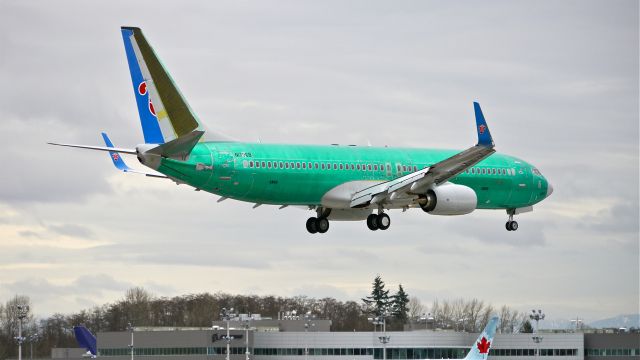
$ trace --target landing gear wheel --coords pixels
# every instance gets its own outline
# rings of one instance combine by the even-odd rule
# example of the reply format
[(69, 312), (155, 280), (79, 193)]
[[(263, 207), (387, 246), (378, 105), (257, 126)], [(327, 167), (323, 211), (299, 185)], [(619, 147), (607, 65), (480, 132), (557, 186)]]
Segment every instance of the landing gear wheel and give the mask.
[(517, 221), (511, 221), (510, 226), (510, 231), (516, 231), (518, 229), (518, 225)]
[(507, 231), (511, 231), (510, 227), (511, 223), (511, 221), (507, 221), (505, 225), (505, 227)]
[(328, 231), (329, 227), (329, 221), (325, 218), (319, 218), (316, 220), (316, 224), (317, 230), (319, 233), (325, 233)]
[(306, 224), (306, 228), (309, 233), (314, 234), (318, 232), (317, 222), (317, 218), (313, 217), (311, 217), (307, 219)]
[(376, 220), (379, 229), (382, 230), (387, 230), (390, 226), (391, 220), (390, 222), (390, 217), (385, 213), (381, 213), (377, 215)]
[(370, 214), (367, 218), (366, 220), (367, 226), (369, 229), (373, 231), (378, 230), (378, 221), (377, 223), (378, 216), (375, 214)]

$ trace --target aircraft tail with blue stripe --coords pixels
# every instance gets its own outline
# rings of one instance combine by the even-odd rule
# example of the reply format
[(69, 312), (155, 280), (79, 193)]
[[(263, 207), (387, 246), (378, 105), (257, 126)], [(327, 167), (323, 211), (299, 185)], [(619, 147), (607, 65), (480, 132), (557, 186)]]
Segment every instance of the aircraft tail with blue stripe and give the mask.
[(121, 31), (130, 72), (133, 88), (143, 132), (145, 143), (150, 144), (164, 144), (197, 131), (206, 133), (201, 139), (211, 141), (230, 141), (229, 137), (206, 130), (201, 124), (158, 57), (144, 36), (141, 29), (136, 27), (122, 27)]
[(491, 347), (493, 343), (499, 321), (498, 317), (494, 315), (489, 321), (484, 329), (476, 341), (472, 346), (471, 349), (464, 359), (467, 360), (486, 360), (488, 356)]
[(97, 340), (95, 336), (84, 326), (75, 326), (73, 329), (76, 340), (80, 347), (82, 347), (86, 349), (92, 358), (95, 358), (97, 355)]

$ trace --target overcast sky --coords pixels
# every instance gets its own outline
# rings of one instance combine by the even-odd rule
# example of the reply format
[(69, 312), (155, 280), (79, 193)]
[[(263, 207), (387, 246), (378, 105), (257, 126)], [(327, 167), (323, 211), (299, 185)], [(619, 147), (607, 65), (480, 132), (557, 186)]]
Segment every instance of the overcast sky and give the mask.
[[(401, 282), (407, 291), (429, 305), (435, 298), (476, 297), (498, 306), (506, 304), (523, 311), (541, 307), (550, 319), (580, 316), (588, 321), (639, 310), (639, 226), (638, 1), (268, 1), (164, 2), (8, 1), (0, 3), (0, 167), (0, 303), (19, 293), (31, 296), (36, 315), (76, 311), (120, 299), (129, 286), (143, 286), (159, 296), (218, 291), (243, 294), (305, 295), (357, 300), (367, 295), (378, 272), (394, 291)], [(480, 101), (499, 152), (520, 157), (537, 166), (556, 190), (531, 213), (518, 216), (519, 231), (506, 232), (504, 211), (478, 211), (465, 217), (432, 217), (419, 210), (390, 212), (393, 224), (387, 232), (370, 232), (363, 222), (334, 222), (326, 235), (308, 235), (303, 224), (311, 212), (229, 201), (217, 204), (218, 197), (169, 182), (116, 172), (106, 154), (47, 146), (47, 140), (101, 145), (100, 131), (107, 131), (117, 146), (132, 147), (143, 141), (119, 28), (122, 24), (141, 27), (203, 123), (241, 140), (283, 143), (380, 145), (463, 149), (475, 143), (472, 100)]]

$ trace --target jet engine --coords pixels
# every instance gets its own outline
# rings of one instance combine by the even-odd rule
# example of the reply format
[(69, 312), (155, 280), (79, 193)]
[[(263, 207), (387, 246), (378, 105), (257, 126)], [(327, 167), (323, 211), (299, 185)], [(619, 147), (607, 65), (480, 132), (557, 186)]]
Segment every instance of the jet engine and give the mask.
[(449, 183), (446, 183), (428, 190), (425, 195), (420, 196), (419, 203), (423, 211), (433, 215), (462, 215), (470, 213), (476, 209), (477, 203), (477, 196), (474, 190), (466, 186)]

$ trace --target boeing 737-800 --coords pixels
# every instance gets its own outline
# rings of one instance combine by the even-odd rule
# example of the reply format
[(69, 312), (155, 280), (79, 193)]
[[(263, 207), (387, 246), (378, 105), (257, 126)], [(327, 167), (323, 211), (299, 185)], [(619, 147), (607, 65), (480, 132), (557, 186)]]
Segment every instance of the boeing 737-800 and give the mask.
[[(387, 230), (391, 223), (387, 210), (418, 208), (431, 215), (464, 215), (479, 209), (505, 209), (509, 218), (505, 226), (510, 232), (518, 229), (518, 223), (512, 219), (514, 215), (532, 210), (532, 206), (550, 195), (554, 189), (536, 168), (523, 160), (495, 152), (493, 139), (479, 104), (474, 102), (474, 108), (478, 141), (475, 145), (463, 151), (390, 147), (324, 146), (250, 143), (234, 140), (205, 129), (190, 107), (139, 28), (121, 27), (122, 34), (145, 143), (131, 149), (114, 147), (103, 132), (106, 147), (50, 143), (58, 145), (108, 151), (116, 167), (125, 172), (140, 172), (149, 176), (167, 178), (220, 196), (219, 201), (231, 199), (254, 203), (254, 208), (263, 204), (286, 206), (303, 206), (316, 213), (305, 222), (309, 233), (325, 233), (329, 228), (329, 220), (365, 221), (370, 230)], [(158, 172), (152, 173), (133, 170), (124, 163), (120, 153), (136, 155), (140, 163)]]

